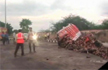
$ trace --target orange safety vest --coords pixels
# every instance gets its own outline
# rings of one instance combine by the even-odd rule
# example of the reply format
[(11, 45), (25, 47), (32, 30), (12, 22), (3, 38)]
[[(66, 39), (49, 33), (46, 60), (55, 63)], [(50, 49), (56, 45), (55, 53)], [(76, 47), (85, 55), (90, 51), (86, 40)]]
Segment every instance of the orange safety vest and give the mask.
[(24, 43), (24, 41), (23, 32), (22, 34), (21, 32), (17, 34), (17, 43)]

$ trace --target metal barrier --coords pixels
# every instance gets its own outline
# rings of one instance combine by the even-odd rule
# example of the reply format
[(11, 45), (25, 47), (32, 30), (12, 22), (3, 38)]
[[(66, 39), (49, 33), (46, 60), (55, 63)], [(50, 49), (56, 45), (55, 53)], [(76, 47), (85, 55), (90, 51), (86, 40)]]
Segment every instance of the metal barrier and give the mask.
[(47, 42), (55, 43), (59, 42), (55, 39), (48, 39)]

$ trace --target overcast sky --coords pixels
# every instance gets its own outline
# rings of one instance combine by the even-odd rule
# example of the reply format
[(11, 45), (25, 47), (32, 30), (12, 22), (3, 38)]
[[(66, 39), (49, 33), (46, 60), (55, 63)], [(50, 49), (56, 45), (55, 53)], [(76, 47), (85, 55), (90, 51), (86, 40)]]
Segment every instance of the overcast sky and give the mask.
[[(108, 1), (106, 0), (6, 0), (7, 2), (7, 22), (12, 24), (11, 25), (15, 28), (13, 29), (17, 29), (19, 28), (19, 24), (23, 18), (26, 18), (31, 20), (33, 25), (32, 25), (34, 30), (37, 31), (41, 30), (42, 29), (46, 29), (50, 27), (51, 26), (51, 22), (56, 22), (60, 20), (64, 17), (69, 15), (70, 14), (78, 15), (85, 18), (90, 21), (95, 22), (97, 24), (99, 24), (101, 20), (104, 20), (102, 19), (107, 18), (108, 14)], [(3, 21), (4, 23), (4, 0), (0, 0), (0, 21)]]

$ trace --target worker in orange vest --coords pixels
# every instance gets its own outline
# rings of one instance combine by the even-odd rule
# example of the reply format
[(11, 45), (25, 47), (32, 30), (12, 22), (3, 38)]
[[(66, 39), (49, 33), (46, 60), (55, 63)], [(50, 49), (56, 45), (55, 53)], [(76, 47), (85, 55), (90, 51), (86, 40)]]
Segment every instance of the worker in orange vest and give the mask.
[(21, 48), (21, 54), (23, 57), (24, 53), (24, 36), (21, 29), (20, 31), (19, 29), (19, 31), (16, 36), (16, 44), (17, 42), (16, 47), (14, 55), (16, 57), (17, 52), (20, 46)]

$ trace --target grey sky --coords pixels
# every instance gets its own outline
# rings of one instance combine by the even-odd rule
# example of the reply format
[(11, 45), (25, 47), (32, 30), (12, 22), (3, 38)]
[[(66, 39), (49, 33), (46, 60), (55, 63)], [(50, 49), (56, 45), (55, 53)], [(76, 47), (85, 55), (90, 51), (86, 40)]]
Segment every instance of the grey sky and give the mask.
[[(81, 1), (77, 0), (10, 0), (12, 1), (8, 0), (7, 1), (7, 22), (12, 24), (11, 25), (16, 29), (19, 28), (19, 22), (24, 18), (30, 19), (32, 21), (33, 25), (32, 25), (36, 32), (37, 31), (38, 31), (42, 29), (46, 29), (50, 27), (51, 26), (51, 22), (55, 22), (59, 21), (63, 17), (70, 15), (68, 14), (73, 14), (78, 15), (85, 18), (90, 21), (97, 22), (100, 20), (102, 20), (108, 16), (108, 9), (107, 11), (108, 5), (108, 1), (106, 0), (94, 0), (96, 1), (92, 0), (88, 1), (89, 0), (79, 0)], [(4, 23), (4, 0), (0, 1), (0, 21), (3, 21)]]

